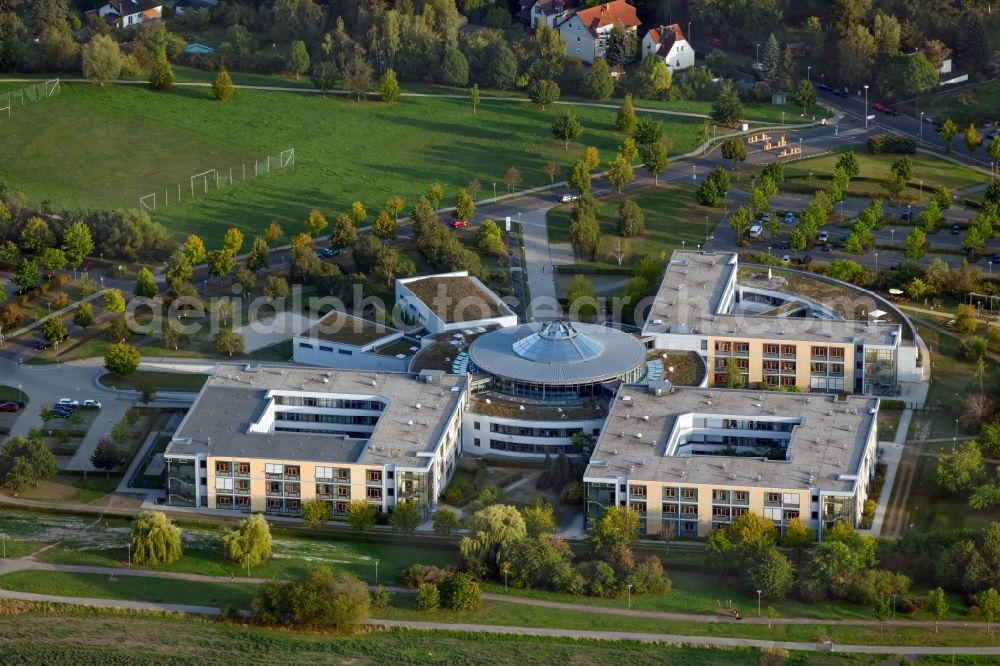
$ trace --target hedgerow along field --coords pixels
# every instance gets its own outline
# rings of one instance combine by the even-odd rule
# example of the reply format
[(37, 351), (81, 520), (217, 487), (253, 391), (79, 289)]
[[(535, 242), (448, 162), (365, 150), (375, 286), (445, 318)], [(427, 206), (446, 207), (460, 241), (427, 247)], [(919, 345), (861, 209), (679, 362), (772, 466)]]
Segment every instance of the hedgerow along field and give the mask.
[[(178, 87), (169, 92), (156, 92), (143, 85), (63, 84), (61, 94), (21, 110), (0, 122), (0, 180), (37, 203), (47, 202), (54, 208), (137, 208), (139, 196), (157, 192), (160, 203), (167, 188), (173, 201), (181, 184), (182, 203), (152, 213), (180, 238), (191, 232), (202, 234), (210, 246), (219, 246), (224, 229), (235, 225), (252, 237), (274, 220), (297, 232), (311, 208), (319, 207), (329, 215), (346, 210), (355, 199), (374, 211), (393, 194), (404, 197), (408, 208), (435, 180), (445, 186), (444, 205), (451, 203), (457, 190), (476, 177), (482, 185), (481, 197), (504, 192), (508, 167), (517, 167), (522, 175), (521, 189), (549, 183), (542, 167), (550, 161), (562, 166), (561, 180), (586, 144), (598, 147), (606, 165), (623, 137), (614, 127), (615, 110), (585, 107), (573, 109), (585, 129), (579, 143), (566, 149), (551, 137), (550, 125), (562, 107), (550, 107), (545, 113), (531, 103), (495, 101), (484, 98), (476, 115), (468, 99), (406, 98), (395, 104), (350, 101), (342, 96), (239, 90), (228, 104), (212, 101), (206, 88)], [(211, 186), (189, 203), (191, 176), (212, 168), (233, 170), (234, 181), (242, 178), (241, 163), (252, 173), (254, 160), (295, 148), (295, 166), (219, 190)], [(659, 115), (674, 155), (694, 148), (698, 120)]]

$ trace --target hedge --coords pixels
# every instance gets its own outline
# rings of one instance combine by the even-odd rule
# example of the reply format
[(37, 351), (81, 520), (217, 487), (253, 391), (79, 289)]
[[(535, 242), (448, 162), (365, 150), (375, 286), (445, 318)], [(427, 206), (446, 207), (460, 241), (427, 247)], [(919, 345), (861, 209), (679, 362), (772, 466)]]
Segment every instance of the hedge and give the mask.
[(904, 154), (915, 154), (916, 150), (916, 141), (911, 138), (892, 135), (879, 134), (869, 137), (867, 144), (869, 151), (873, 154), (891, 153)]

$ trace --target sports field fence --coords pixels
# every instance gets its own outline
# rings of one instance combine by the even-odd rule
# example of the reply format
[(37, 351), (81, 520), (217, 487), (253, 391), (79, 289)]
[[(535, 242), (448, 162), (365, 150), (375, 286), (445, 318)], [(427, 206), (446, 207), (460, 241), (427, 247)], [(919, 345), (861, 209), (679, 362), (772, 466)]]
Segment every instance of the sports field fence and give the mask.
[(273, 170), (283, 169), (295, 165), (295, 149), (282, 150), (277, 156), (266, 156), (264, 161), (254, 160), (253, 164), (243, 163), (233, 166), (209, 169), (191, 176), (187, 182), (164, 188), (162, 192), (155, 192), (139, 197), (139, 208), (151, 212), (187, 201), (193, 200), (200, 196), (207, 196), (213, 192), (245, 182), (250, 178), (254, 178), (269, 174)]
[(0, 93), (0, 115), (6, 114), (7, 118), (11, 117), (13, 108), (21, 107), (53, 96), (61, 92), (60, 79), (54, 79), (46, 81), (39, 81), (28, 86), (6, 93)]

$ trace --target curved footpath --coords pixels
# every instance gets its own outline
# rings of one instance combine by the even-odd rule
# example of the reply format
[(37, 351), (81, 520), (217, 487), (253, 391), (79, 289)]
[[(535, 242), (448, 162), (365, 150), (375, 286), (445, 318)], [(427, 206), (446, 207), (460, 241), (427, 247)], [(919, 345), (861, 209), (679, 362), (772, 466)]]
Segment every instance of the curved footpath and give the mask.
[[(369, 619), (366, 625), (401, 629), (562, 638), (653, 643), (731, 648), (743, 647), (768, 648), (815, 652), (832, 651), (851, 653), (899, 655), (966, 655), (989, 656), (1000, 655), (1000, 647), (960, 647), (873, 645), (835, 645), (831, 643), (814, 643), (775, 641), (731, 637), (699, 636), (637, 632), (601, 631), (532, 627), (447, 623), (401, 620)], [(206, 606), (67, 597), (0, 590), (0, 597), (42, 603), (57, 603), (102, 608), (184, 613), (216, 617), (222, 613), (218, 608)]]
[[(580, 613), (682, 622), (767, 625), (838, 626), (878, 627), (880, 623), (876, 620), (854, 619), (831, 620), (799, 617), (769, 619), (765, 617), (746, 616), (740, 621), (721, 615), (706, 615), (584, 605), (506, 594), (483, 592), (481, 598), (491, 601)], [(0, 560), (0, 576), (19, 571), (43, 571), (128, 577), (141, 577), (207, 583), (247, 584), (256, 585), (265, 583), (270, 579), (227, 575), (223, 576), (138, 569), (43, 563), (30, 559)], [(910, 628), (934, 628), (936, 622), (917, 620), (888, 620), (883, 626)], [(979, 628), (983, 623), (949, 620), (938, 623), (942, 628)], [(33, 595), (44, 601), (58, 601), (64, 603), (78, 603), (77, 598), (52, 595)], [(387, 585), (386, 590), (394, 594), (414, 594), (417, 590)], [(0, 589), (0, 597), (25, 598), (17, 595), (31, 594)], [(150, 608), (162, 610), (163, 604), (150, 604)], [(142, 602), (121, 602), (130, 604)]]

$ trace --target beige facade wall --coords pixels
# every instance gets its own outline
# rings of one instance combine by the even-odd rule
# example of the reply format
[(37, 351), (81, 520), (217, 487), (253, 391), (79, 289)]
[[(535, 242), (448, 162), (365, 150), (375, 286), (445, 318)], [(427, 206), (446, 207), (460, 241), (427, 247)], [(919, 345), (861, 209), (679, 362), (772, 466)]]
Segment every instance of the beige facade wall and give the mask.
[[(251, 458), (229, 458), (209, 457), (207, 461), (207, 506), (212, 509), (225, 509), (230, 507), (217, 505), (216, 497), (225, 491), (216, 492), (218, 479), (232, 479), (235, 484), (240, 481), (249, 481), (250, 512), (265, 512), (267, 508), (267, 483), (281, 481), (277, 479), (267, 479), (265, 470), (267, 464), (281, 464), (287, 466), (298, 466), (300, 473), (299, 487), (300, 498), (288, 497), (302, 501), (316, 499), (316, 483), (327, 483), (316, 481), (316, 467), (331, 467), (350, 470), (349, 496), (345, 498), (325, 498), (348, 502), (355, 499), (363, 499), (379, 504), (383, 511), (387, 509), (385, 487), (386, 479), (382, 468), (362, 465), (307, 462), (288, 460), (267, 460)], [(249, 477), (217, 474), (216, 463), (228, 463), (236, 464), (243, 463), (250, 466)], [(369, 471), (381, 473), (382, 482), (377, 487), (382, 490), (379, 499), (368, 498), (367, 474)]]
[[(715, 375), (726, 370), (715, 368), (716, 359), (726, 359), (731, 355), (739, 359), (746, 358), (749, 367), (748, 388), (756, 388), (759, 383), (764, 381), (764, 361), (795, 361), (794, 384), (803, 390), (809, 390), (811, 382), (812, 349), (816, 347), (842, 350), (844, 370), (844, 391), (853, 392), (853, 384), (855, 357), (854, 344), (844, 343), (786, 340), (766, 340), (747, 338), (713, 336), (708, 338), (707, 347), (707, 366), (709, 370), (709, 386), (716, 385)], [(748, 345), (748, 354), (742, 356), (736, 353), (730, 354), (716, 352), (716, 344), (720, 342)], [(778, 345), (782, 347), (795, 346), (794, 358), (783, 356), (765, 358), (765, 347), (769, 345)]]
[[(713, 520), (720, 522), (730, 522), (735, 515), (732, 509), (744, 510), (766, 516), (765, 509), (780, 509), (782, 525), (795, 516), (807, 524), (812, 524), (810, 491), (801, 489), (781, 489), (702, 484), (688, 484), (629, 481), (629, 506), (645, 501), (645, 530), (647, 534), (660, 534), (664, 518), (697, 522), (697, 537), (704, 538), (713, 530)], [(730, 491), (730, 501), (725, 504), (732, 508), (730, 518), (714, 517), (713, 490)], [(664, 488), (697, 490), (697, 503), (684, 502), (679, 491), (674, 499), (663, 499)], [(697, 514), (663, 515), (663, 502), (685, 506), (697, 506)], [(734, 501), (735, 493), (746, 493), (748, 504), (741, 505)], [(781, 504), (776, 506), (766, 502), (770, 494), (781, 495)], [(635, 494), (636, 487), (643, 487), (647, 490), (645, 500)], [(786, 501), (797, 497), (798, 503)]]

